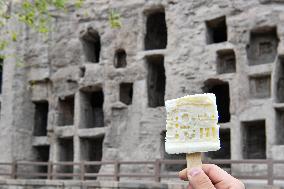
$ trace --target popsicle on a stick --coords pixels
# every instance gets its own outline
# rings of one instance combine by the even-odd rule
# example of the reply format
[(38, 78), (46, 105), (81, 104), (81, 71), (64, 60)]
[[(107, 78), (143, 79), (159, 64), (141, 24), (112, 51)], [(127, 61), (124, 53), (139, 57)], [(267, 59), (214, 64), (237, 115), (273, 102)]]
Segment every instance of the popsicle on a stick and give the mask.
[(220, 149), (219, 131), (218, 120), (218, 115), (216, 103), (216, 98), (214, 94), (210, 93), (206, 93), (204, 94), (189, 95), (181, 98), (169, 100), (165, 101), (166, 112), (167, 110), (166, 138), (165, 149), (167, 153), (171, 154), (175, 154), (186, 153), (187, 165), (188, 168), (196, 167), (200, 167), (202, 165), (201, 158), (201, 152), (215, 151)]

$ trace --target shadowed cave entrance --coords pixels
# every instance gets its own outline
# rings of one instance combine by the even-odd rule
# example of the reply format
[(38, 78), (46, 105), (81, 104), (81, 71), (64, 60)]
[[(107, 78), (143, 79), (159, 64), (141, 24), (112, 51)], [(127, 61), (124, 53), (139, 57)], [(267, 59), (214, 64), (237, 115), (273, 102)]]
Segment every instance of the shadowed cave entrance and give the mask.
[(227, 82), (225, 82), (218, 79), (210, 79), (205, 82), (204, 83), (203, 91), (206, 93), (214, 93), (216, 97), (216, 101), (218, 112), (219, 119), (218, 122), (221, 123), (225, 123), (230, 121), (230, 116), (231, 118), (230, 111), (230, 102), (229, 83)]
[(120, 94), (119, 92), (120, 96), (119, 94), (120, 101), (127, 105), (131, 105), (132, 104), (133, 90), (133, 83), (121, 83), (120, 86)]
[(229, 73), (235, 73), (236, 71), (236, 59), (235, 55), (234, 50), (230, 49), (225, 49), (227, 50), (223, 50), (217, 51), (217, 72), (218, 74)]
[(155, 107), (164, 106), (165, 87), (166, 81), (165, 71), (164, 64), (164, 57), (161, 55), (157, 55), (153, 56), (150, 56), (146, 58), (148, 71), (147, 78), (148, 99), (148, 103), (149, 107)]
[(47, 101), (35, 101), (37, 102), (33, 102), (35, 107), (34, 122), (34, 126), (33, 135), (36, 136), (47, 136), (47, 132), (48, 116), (48, 106), (49, 106)]
[(276, 135), (276, 144), (280, 145), (284, 145), (284, 110), (282, 109), (278, 109), (274, 110), (276, 111), (276, 132), (277, 130)]
[(81, 35), (81, 39), (83, 47), (83, 49), (86, 59), (86, 61), (95, 63), (99, 63), (100, 59), (101, 44), (100, 37), (99, 33), (91, 27), (87, 29), (87, 31), (82, 34)]
[(58, 124), (60, 126), (68, 126), (73, 125), (74, 121), (74, 95), (73, 95), (62, 98), (59, 98), (59, 107)]
[[(80, 141), (81, 156), (81, 160), (88, 161), (101, 161), (103, 152), (103, 147), (104, 135), (92, 138), (81, 138)], [(86, 166), (86, 172), (89, 173), (98, 173), (99, 171), (101, 166), (99, 165), (90, 165)]]
[(161, 49), (165, 49), (167, 45), (167, 28), (166, 24), (165, 15), (164, 9), (163, 9), (152, 13), (147, 16), (146, 27), (145, 46), (145, 50)]
[(283, 103), (284, 101), (284, 58), (282, 57), (280, 58), (279, 58), (277, 62), (276, 69), (275, 68), (276, 72), (276, 77), (275, 82), (276, 80), (276, 102), (281, 103)]
[[(73, 138), (62, 138), (58, 139), (58, 153), (59, 151), (58, 157), (59, 155), (58, 160), (61, 162), (73, 162), (74, 160), (74, 151)], [(60, 165), (60, 167), (58, 167), (59, 173), (73, 173), (73, 166), (65, 165)], [(65, 177), (68, 179), (73, 179), (70, 177)]]
[(104, 127), (104, 113), (103, 109), (104, 99), (104, 94), (101, 88), (99, 90), (99, 88), (95, 90), (83, 91), (81, 91), (81, 116), (82, 114), (80, 127), (83, 128), (87, 128)]
[(226, 18), (227, 17), (223, 16), (207, 21), (206, 20), (207, 34), (207, 44), (218, 43), (222, 42), (227, 41), (227, 31)]
[[(49, 158), (50, 146), (35, 146), (37, 147), (33, 147), (33, 148), (35, 155), (35, 161), (38, 162), (48, 162), (49, 160)], [(48, 171), (48, 166), (44, 165), (45, 166), (36, 166), (38, 174), (39, 173), (47, 173)], [(38, 176), (38, 178), (46, 178), (46, 176)]]
[[(217, 151), (211, 151), (207, 153), (207, 156), (212, 159), (231, 159), (231, 138), (230, 129), (220, 129), (219, 134), (220, 138), (220, 142), (221, 148)], [(229, 168), (232, 166), (229, 164), (222, 164), (221, 167), (225, 168)]]
[(127, 55), (124, 49), (119, 49), (115, 52), (114, 63), (114, 67), (117, 68), (125, 68), (127, 65), (127, 59), (126, 61)]
[(265, 124), (265, 120), (254, 120), (256, 121), (252, 121), (242, 122), (242, 126), (243, 146), (243, 158), (246, 159), (266, 159), (266, 141)]

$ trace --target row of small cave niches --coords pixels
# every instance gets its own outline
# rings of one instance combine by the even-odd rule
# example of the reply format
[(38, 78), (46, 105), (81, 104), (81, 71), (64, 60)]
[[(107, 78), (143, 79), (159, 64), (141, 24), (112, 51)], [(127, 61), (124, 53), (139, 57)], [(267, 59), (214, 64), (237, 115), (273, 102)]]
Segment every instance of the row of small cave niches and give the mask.
[[(96, 88), (93, 90), (88, 88), (88, 89), (80, 91), (80, 99), (79, 108), (81, 112), (80, 115), (80, 124), (79, 124), (81, 128), (87, 128), (104, 127), (104, 113), (103, 109), (104, 101), (104, 93), (102, 88)], [(154, 108), (164, 106), (165, 86), (166, 79), (164, 65), (164, 55), (155, 55), (153, 56), (146, 57), (146, 65), (148, 73), (147, 76), (148, 105), (150, 108)], [(57, 126), (70, 126), (74, 125), (74, 120), (75, 96), (71, 95), (63, 98), (58, 98), (58, 106), (57, 110), (58, 114), (57, 119)], [(34, 132), (34, 136), (47, 136), (47, 130), (49, 106), (48, 101), (33, 101), (35, 107)], [(133, 100), (133, 82), (123, 82), (119, 84), (119, 101), (127, 106), (131, 105)]]
[[(97, 90), (95, 91), (80, 91), (80, 109), (81, 113), (80, 122), (80, 128), (87, 128), (104, 127), (104, 113), (103, 111), (104, 95), (102, 90)], [(74, 95), (70, 95), (63, 98), (59, 98), (58, 101), (57, 122), (57, 126), (74, 126), (74, 110), (75, 106), (74, 99), (75, 101)], [(49, 107), (48, 101), (36, 101), (38, 102), (33, 102), (35, 107), (34, 126), (33, 132), (34, 136), (47, 136), (48, 117)], [(124, 83), (120, 85), (124, 86)]]
[[(250, 39), (249, 43), (246, 47), (249, 65), (256, 65), (269, 63), (273, 62), (277, 54), (277, 48), (279, 41), (276, 27), (270, 27), (263, 27), (255, 29), (250, 32)], [(165, 17), (165, 9), (159, 9), (155, 11), (151, 11), (151, 14), (147, 14), (146, 25), (146, 33), (144, 37), (144, 50), (165, 49), (167, 46), (167, 27)], [(99, 33), (92, 28), (88, 28), (87, 31), (82, 32), (81, 37), (82, 45), (87, 62), (99, 63), (100, 59), (101, 43), (101, 39)], [(226, 17), (222, 16), (205, 22), (206, 28), (206, 38), (207, 44), (211, 44), (225, 42), (227, 41), (227, 30)], [(236, 59), (234, 49), (225, 49), (217, 51), (217, 73), (221, 74), (224, 73), (232, 73), (236, 72)], [(116, 50), (114, 57), (114, 68), (125, 68), (127, 65), (127, 52), (122, 48)]]
[[(284, 60), (279, 59), (277, 63), (276, 69), (276, 73), (274, 75), (274, 79), (271, 79), (271, 74), (267, 74), (253, 75), (248, 77), (249, 95), (249, 99), (254, 100), (258, 99), (259, 100), (265, 100), (272, 97), (271, 87), (273, 81), (274, 85), (274, 89), (273, 89), (275, 93), (273, 97), (276, 106), (284, 109)], [(225, 123), (230, 122), (231, 115), (230, 114), (230, 91), (229, 82), (218, 79), (209, 79), (204, 82), (204, 84), (202, 88), (203, 92), (208, 93), (214, 93), (216, 96), (216, 102), (218, 110), (219, 118), (219, 123)]]
[[(268, 26), (266, 27), (261, 27), (254, 29), (250, 32), (249, 42), (246, 47), (247, 57), (249, 65), (256, 65), (272, 63), (275, 59), (277, 55), (277, 49), (279, 41), (277, 34), (277, 27)], [(207, 44), (219, 43), (227, 41), (227, 30), (226, 17), (222, 16), (208, 21), (206, 21), (206, 26), (207, 34), (206, 38), (207, 40)], [(232, 73), (236, 72), (236, 58), (235, 53), (233, 49), (224, 49), (217, 51), (217, 73), (221, 74), (224, 73)]]
[[(147, 79), (148, 107), (153, 108), (164, 106), (164, 102), (166, 79), (164, 64), (164, 55), (153, 55), (146, 57)], [(80, 108), (81, 114), (80, 121), (80, 127), (84, 128), (103, 127), (104, 125), (104, 115), (103, 111), (104, 97), (103, 89), (97, 89), (95, 90), (86, 90), (80, 91)], [(203, 92), (213, 93), (216, 95), (216, 99), (219, 115), (219, 123), (225, 123), (230, 121), (230, 98), (229, 83), (218, 79), (209, 79), (204, 82), (204, 86), (202, 88)], [(253, 99), (271, 98), (271, 74), (264, 74), (260, 75), (249, 76), (249, 81), (250, 97)], [(58, 98), (58, 126), (66, 126), (74, 124), (74, 95), (63, 98)], [(48, 116), (48, 101), (40, 101), (38, 102), (34, 102), (35, 106), (35, 121), (34, 132), (35, 136), (42, 136), (46, 135), (46, 131)], [(274, 81), (275, 85), (276, 102), (283, 103), (284, 101), (284, 71), (283, 60), (280, 58), (276, 66), (276, 72)], [(133, 100), (133, 83), (129, 82), (119, 83), (119, 101), (127, 105), (131, 105)]]
[[(146, 15), (147, 19), (146, 24), (146, 33), (144, 37), (144, 49), (146, 50), (165, 49), (167, 45), (167, 29), (165, 17), (165, 12), (163, 8), (160, 8)], [(101, 38), (98, 32), (90, 26), (86, 31), (82, 31), (80, 39), (82, 43), (83, 49), (85, 56), (87, 62), (98, 63), (100, 62), (101, 42)], [(114, 60), (113, 64), (115, 68), (125, 68), (127, 65), (127, 54), (124, 48), (120, 48), (115, 51)]]
[[(162, 55), (156, 55), (147, 57), (147, 66), (148, 72), (147, 77), (148, 107), (153, 108), (164, 106), (165, 87), (166, 79), (164, 65), (164, 59)], [(80, 127), (84, 128), (103, 127), (104, 125), (104, 115), (103, 111), (104, 97), (103, 89), (97, 89), (94, 91), (88, 90), (80, 91), (80, 109), (81, 113), (80, 122)], [(230, 121), (230, 98), (229, 83), (218, 79), (209, 79), (204, 82), (204, 86), (202, 88), (203, 92), (213, 93), (216, 95), (216, 99), (219, 115), (219, 123), (225, 123)], [(255, 99), (268, 98), (271, 96), (271, 75), (261, 75), (257, 76), (250, 76), (249, 79), (250, 97)], [(58, 98), (58, 113), (57, 126), (69, 126), (74, 124), (74, 95), (63, 98)], [(35, 136), (45, 136), (47, 131), (46, 130), (48, 119), (48, 107), (49, 109), (48, 101), (39, 101), (34, 102), (35, 108), (34, 133)], [(280, 73), (275, 74), (276, 90), (276, 102), (283, 103), (284, 97), (284, 71), (281, 59), (278, 63), (280, 68), (276, 70)], [(119, 84), (119, 100), (126, 105), (131, 105), (133, 100), (133, 83), (124, 82)]]
[[(80, 160), (83, 161), (101, 161), (103, 150), (102, 152), (103, 147), (104, 135), (100, 135), (102, 136), (98, 136), (90, 138), (81, 138), (79, 139), (80, 145)], [(74, 141), (72, 137), (68, 138), (58, 138), (57, 141), (58, 152), (57, 156), (58, 156), (57, 160), (60, 162), (73, 162), (74, 160)], [(35, 154), (36, 161), (41, 162), (48, 162), (50, 159), (49, 154), (50, 156), (50, 146), (37, 146), (33, 147)], [(73, 173), (73, 167), (71, 166), (59, 165), (61, 166), (57, 166), (57, 173)], [(100, 166), (101, 165), (89, 165), (91, 166), (86, 166), (85, 172), (89, 173), (95, 173), (99, 172)], [(43, 167), (38, 167), (38, 172), (41, 173), (47, 173), (47, 167), (41, 166)]]
[[(250, 34), (249, 40), (250, 38), (249, 44), (247, 44), (246, 49), (248, 62), (249, 66), (273, 63), (277, 55), (277, 49), (279, 41), (277, 34), (277, 27), (262, 27), (252, 30)], [(207, 44), (218, 43), (227, 41), (227, 33), (226, 18), (224, 15), (223, 17), (217, 18), (206, 22), (207, 30)], [(218, 74), (229, 73), (236, 73), (236, 57), (235, 53), (233, 49), (223, 49), (218, 51), (217, 52), (217, 62), (216, 69)]]
[[(101, 161), (103, 153), (103, 147), (104, 135), (100, 136), (91, 138), (80, 138), (80, 160), (83, 161)], [(73, 138), (61, 138), (56, 140), (58, 140), (58, 161), (63, 162), (73, 162), (74, 160), (74, 147)], [(91, 166), (87, 166), (86, 168), (86, 172), (89, 173), (95, 173), (99, 172), (100, 166), (101, 165), (93, 165)], [(73, 171), (73, 167), (69, 166), (62, 166), (56, 171), (66, 173), (72, 173)]]
[[(265, 73), (261, 73), (250, 75), (248, 76), (249, 96), (250, 99), (264, 99), (270, 98), (272, 97), (275, 103), (284, 103), (284, 57), (280, 56), (276, 62), (276, 65), (274, 65), (274, 74), (269, 73), (269, 72)], [(212, 92), (216, 94), (216, 96), (218, 96), (214, 91)], [(272, 89), (273, 91), (275, 93), (272, 93)], [(205, 85), (206, 87), (206, 83), (205, 81)], [(207, 92), (209, 91), (204, 91)]]

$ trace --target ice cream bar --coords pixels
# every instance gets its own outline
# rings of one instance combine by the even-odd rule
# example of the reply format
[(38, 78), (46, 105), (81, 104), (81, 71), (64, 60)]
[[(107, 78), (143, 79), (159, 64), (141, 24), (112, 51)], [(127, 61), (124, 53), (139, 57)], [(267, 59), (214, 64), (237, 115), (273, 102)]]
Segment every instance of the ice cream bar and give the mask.
[(200, 152), (216, 151), (216, 150), (220, 149), (219, 131), (218, 120), (218, 115), (216, 103), (216, 98), (214, 94), (210, 93), (190, 95), (179, 98), (178, 99), (168, 100), (165, 103), (167, 114), (166, 134), (166, 138), (165, 149), (167, 153), (172, 154), (186, 153), (188, 158), (194, 157), (194, 161), (200, 157), (200, 166), (201, 164), (201, 157)]

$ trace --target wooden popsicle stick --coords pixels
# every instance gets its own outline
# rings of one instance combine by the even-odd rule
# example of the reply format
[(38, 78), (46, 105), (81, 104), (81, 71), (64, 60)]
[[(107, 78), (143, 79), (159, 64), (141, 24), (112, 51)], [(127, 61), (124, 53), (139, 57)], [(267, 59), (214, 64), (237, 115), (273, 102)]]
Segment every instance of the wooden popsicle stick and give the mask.
[(200, 167), (200, 169), (202, 165), (201, 156), (201, 152), (198, 152), (194, 153), (186, 154), (187, 168), (188, 170), (195, 167)]

